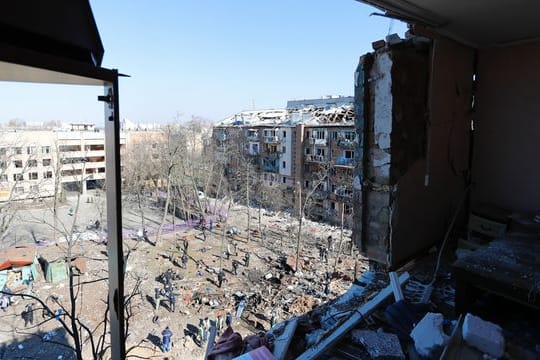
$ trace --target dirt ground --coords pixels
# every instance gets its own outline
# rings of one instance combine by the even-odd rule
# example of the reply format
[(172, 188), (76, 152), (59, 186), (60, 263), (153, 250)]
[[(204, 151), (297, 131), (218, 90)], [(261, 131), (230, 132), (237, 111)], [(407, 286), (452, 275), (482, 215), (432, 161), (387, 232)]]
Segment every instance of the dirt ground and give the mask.
[[(207, 317), (213, 321), (219, 314), (236, 313), (236, 307), (241, 297), (247, 298), (247, 307), (240, 318), (234, 317), (233, 328), (244, 336), (270, 329), (271, 312), (277, 313), (277, 320), (303, 313), (343, 293), (350, 285), (355, 272), (358, 277), (367, 267), (367, 262), (359, 257), (350, 256), (348, 247), (350, 231), (345, 231), (340, 260), (336, 263), (340, 233), (339, 228), (307, 221), (303, 227), (303, 248), (300, 254), (301, 269), (295, 273), (289, 265), (295, 266), (296, 242), (295, 238), (297, 221), (284, 214), (262, 214), (259, 233), (259, 211), (251, 208), (251, 236), (247, 242), (247, 212), (245, 206), (235, 205), (224, 223), (218, 223), (218, 217), (206, 216), (207, 224), (213, 222), (213, 231), (202, 231), (192, 225), (186, 225), (179, 219), (175, 219), (177, 227), (173, 229), (168, 216), (169, 224), (161, 240), (154, 246), (146, 242), (131, 239), (131, 234), (136, 233), (138, 217), (135, 204), (124, 205), (125, 250), (130, 249), (126, 270), (125, 294), (129, 294), (136, 283), (140, 282), (140, 294), (131, 299), (127, 345), (130, 355), (146, 358), (203, 359), (206, 344), (200, 348), (195, 333), (200, 319)], [(17, 302), (1, 315), (0, 336), (0, 358), (36, 358), (69, 359), (73, 356), (61, 346), (38, 347), (35, 338), (46, 336), (61, 343), (66, 341), (57, 320), (46, 318), (46, 323), (35, 326), (41, 319), (41, 310), (35, 312), (34, 326), (25, 327), (20, 315), (28, 300), (17, 298)], [(87, 266), (86, 273), (74, 278), (84, 284), (78, 296), (77, 306), (80, 311), (80, 319), (91, 328), (103, 329), (97, 325), (102, 321), (105, 311), (107, 265), (106, 245), (85, 240), (75, 246), (74, 251), (84, 256)], [(174, 313), (166, 300), (156, 311), (154, 296), (155, 289), (165, 286), (156, 279), (169, 268), (182, 277), (173, 281), (173, 288), (177, 298)], [(43, 300), (54, 294), (65, 304), (69, 298), (69, 285), (67, 281), (48, 283), (41, 280), (33, 283), (33, 293)], [(159, 209), (149, 209), (144, 212), (147, 218), (150, 240), (155, 242), (155, 235), (160, 216)], [(49, 258), (63, 257), (65, 244), (60, 244), (37, 248), (39, 253)], [(171, 351), (165, 355), (160, 349), (161, 333), (167, 325), (173, 333)], [(327, 261), (322, 261), (316, 244), (326, 245), (329, 234), (335, 239)], [(188, 241), (188, 261), (186, 270), (179, 266), (184, 240)], [(328, 296), (324, 292), (326, 271), (332, 273)], [(220, 289), (217, 284), (217, 274), (222, 268), (226, 279)], [(237, 243), (237, 251), (227, 259), (225, 255), (227, 244), (234, 250), (233, 243)], [(232, 235), (224, 234), (232, 226), (238, 227), (240, 234)], [(232, 275), (232, 261), (238, 261), (238, 275)], [(249, 266), (245, 266), (245, 256), (250, 253)]]

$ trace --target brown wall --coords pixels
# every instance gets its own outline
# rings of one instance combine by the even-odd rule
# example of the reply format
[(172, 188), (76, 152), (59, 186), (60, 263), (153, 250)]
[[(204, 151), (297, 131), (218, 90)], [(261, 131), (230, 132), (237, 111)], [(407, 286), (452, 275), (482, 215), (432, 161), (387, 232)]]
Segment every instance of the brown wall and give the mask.
[[(400, 264), (422, 250), (442, 241), (449, 220), (461, 197), (465, 187), (465, 175), (469, 168), (468, 159), (471, 93), (472, 89), (473, 50), (444, 39), (437, 39), (434, 48), (433, 68), (430, 76), (431, 58), (430, 53), (395, 52), (394, 59), (392, 91), (394, 95), (392, 141), (392, 182), (397, 179), (397, 190), (394, 195), (392, 219), (393, 229), (389, 262), (392, 265)], [(431, 87), (431, 99), (428, 95)]]
[(538, 210), (540, 206), (540, 88), (540, 43), (525, 45), (479, 50), (477, 110), (474, 119), (475, 128), (473, 166), (474, 189), (473, 194), (473, 206), (483, 203), (488, 203), (514, 210)]

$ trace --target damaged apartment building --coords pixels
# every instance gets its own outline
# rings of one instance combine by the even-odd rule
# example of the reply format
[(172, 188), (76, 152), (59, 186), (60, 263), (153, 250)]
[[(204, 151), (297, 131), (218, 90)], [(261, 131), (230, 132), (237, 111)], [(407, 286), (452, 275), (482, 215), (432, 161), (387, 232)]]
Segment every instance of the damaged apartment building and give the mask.
[[(306, 208), (306, 215), (312, 218), (337, 224), (341, 222), (342, 214), (345, 227), (352, 227), (352, 184), (357, 135), (354, 129), (354, 116), (353, 97), (335, 96), (326, 96), (319, 99), (299, 100), (288, 101), (286, 109), (246, 111), (234, 115), (224, 120), (213, 129), (216, 158), (224, 163), (226, 173), (233, 182), (237, 179), (245, 179), (248, 171), (253, 171), (252, 182), (264, 183), (268, 187), (283, 190), (283, 199), (277, 207), (287, 207), (298, 206), (297, 192), (300, 187), (305, 197), (309, 195), (309, 204)], [(237, 191), (242, 186), (238, 182)]]

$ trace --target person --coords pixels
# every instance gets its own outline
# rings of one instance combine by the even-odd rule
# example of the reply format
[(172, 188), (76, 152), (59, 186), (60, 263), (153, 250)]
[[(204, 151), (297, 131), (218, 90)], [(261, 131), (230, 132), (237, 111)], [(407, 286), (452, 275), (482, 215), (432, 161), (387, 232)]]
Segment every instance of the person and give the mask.
[(221, 335), (221, 331), (222, 333), (224, 322), (223, 317), (221, 314), (217, 316), (216, 321), (216, 327), (217, 335)]
[(172, 291), (169, 291), (168, 294), (169, 299), (170, 309), (172, 312), (175, 312), (176, 297)]
[(227, 312), (226, 317), (226, 318), (225, 322), (227, 327), (230, 327), (232, 324), (232, 318), (233, 320), (231, 312)]
[(245, 266), (246, 268), (249, 267), (250, 253), (248, 252), (246, 252), (244, 262), (245, 260)]
[(62, 311), (63, 312), (61, 308), (58, 308), (55, 313), (55, 320), (60, 321), (60, 316), (62, 315)]
[(238, 275), (237, 274), (238, 265), (239, 265), (237, 260), (233, 260), (232, 263), (232, 271), (234, 275)]
[(182, 268), (186, 269), (187, 267), (188, 257), (185, 252), (184, 252), (181, 259), (182, 263)]
[(26, 305), (21, 315), (24, 321), (24, 326), (26, 327), (28, 324), (29, 322), (32, 326), (33, 324), (33, 308), (32, 304), (26, 304)]
[(206, 341), (206, 332), (205, 323), (204, 319), (201, 318), (199, 323), (198, 332), (199, 344), (202, 348), (202, 346)]
[(159, 310), (160, 304), (163, 299), (164, 299), (164, 295), (165, 293), (163, 289), (161, 289), (155, 288), (155, 303), (156, 309), (155, 307), (156, 312)]
[(270, 325), (271, 329), (277, 322), (278, 313), (278, 309), (276, 308), (275, 307), (272, 311), (271, 316)]
[(329, 235), (327, 239), (328, 244), (327, 248), (328, 252), (331, 251), (333, 252), (333, 239), (331, 235)]
[(211, 220), (210, 218), (209, 227), (210, 232), (214, 231), (213, 230), (214, 223), (212, 218)]
[(237, 245), (236, 241), (233, 241), (233, 243), (234, 255), (236, 256), (238, 255), (237, 250)]
[(172, 333), (168, 326), (163, 330), (162, 335), (162, 348), (163, 352), (169, 352), (170, 350)]
[(266, 230), (266, 225), (265, 225), (262, 231), (262, 241), (265, 242), (267, 237)]
[(97, 231), (100, 227), (100, 221), (98, 220), (96, 220), (94, 226), (95, 224), (95, 228)]
[(241, 316), (247, 304), (247, 302), (245, 298), (243, 298), (238, 305), (236, 314), (236, 318), (239, 319)]
[(0, 306), (4, 312), (6, 312), (9, 305), (9, 298), (7, 294), (4, 294), (2, 295), (1, 304)]
[(163, 276), (164, 278), (165, 284), (166, 286), (171, 284), (172, 272), (172, 271), (170, 268), (166, 270)]
[(227, 243), (226, 258), (228, 260), (229, 260), (231, 253), (232, 255), (231, 250), (230, 243)]
[(223, 280), (224, 280), (224, 274), (223, 270), (220, 270), (218, 273), (218, 287), (221, 288)]

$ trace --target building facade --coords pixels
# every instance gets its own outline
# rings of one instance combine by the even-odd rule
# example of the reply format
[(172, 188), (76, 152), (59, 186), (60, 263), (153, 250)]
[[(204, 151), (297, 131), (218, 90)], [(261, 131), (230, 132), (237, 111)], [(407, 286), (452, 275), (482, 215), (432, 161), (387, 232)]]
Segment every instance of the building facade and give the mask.
[[(86, 192), (88, 187), (102, 186), (105, 176), (105, 137), (104, 132), (98, 129), (92, 124), (71, 124), (69, 128), (53, 130), (26, 130), (22, 129), (1, 131), (0, 158), (0, 201), (35, 199), (53, 196), (62, 189)], [(121, 139), (121, 147), (126, 145), (124, 135)]]
[(285, 199), (280, 203), (300, 206), (296, 194), (300, 189), (304, 195), (309, 197), (305, 210), (306, 215), (312, 218), (340, 224), (342, 215), (345, 226), (352, 226), (352, 185), (355, 151), (357, 140), (354, 124), (353, 97), (339, 97), (289, 101), (285, 110), (267, 110), (243, 112), (226, 119), (213, 128), (213, 137), (216, 160), (223, 162), (226, 172), (233, 182), (245, 168), (245, 164), (249, 163), (258, 181), (262, 182), (270, 188), (275, 187)]

